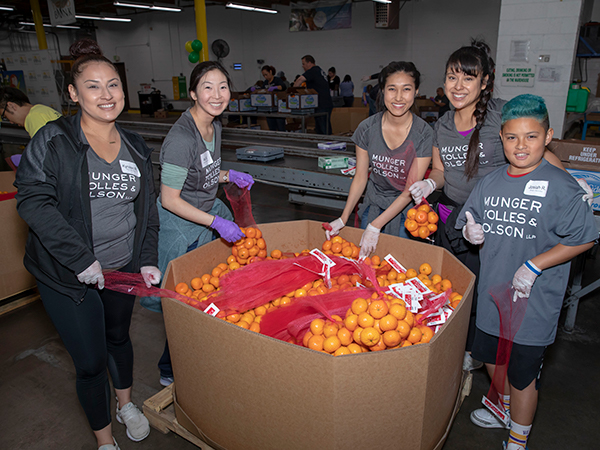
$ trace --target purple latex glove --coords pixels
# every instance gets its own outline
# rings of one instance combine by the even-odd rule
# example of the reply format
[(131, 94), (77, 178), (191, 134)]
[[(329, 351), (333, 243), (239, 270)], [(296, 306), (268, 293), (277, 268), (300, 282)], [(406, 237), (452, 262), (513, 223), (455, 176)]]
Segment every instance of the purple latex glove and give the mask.
[(278, 90), (278, 88), (277, 90), (278, 86), (272, 86), (268, 88), (268, 92), (274, 92), (272, 91)]
[(249, 191), (254, 183), (253, 177), (251, 175), (241, 172), (236, 171), (230, 168), (229, 173), (229, 180), (234, 183), (240, 188), (247, 188)]
[(251, 92), (253, 92), (257, 90), (256, 86), (252, 86), (250, 89)]
[(238, 225), (231, 221), (227, 220), (215, 215), (214, 219), (210, 227), (218, 232), (222, 238), (229, 242), (235, 242), (241, 238), (245, 236), (238, 226)]

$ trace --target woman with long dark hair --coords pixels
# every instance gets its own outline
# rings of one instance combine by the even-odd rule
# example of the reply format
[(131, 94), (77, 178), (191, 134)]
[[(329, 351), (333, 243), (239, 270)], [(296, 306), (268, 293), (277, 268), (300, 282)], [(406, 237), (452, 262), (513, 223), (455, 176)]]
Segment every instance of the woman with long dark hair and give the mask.
[[(404, 226), (405, 211), (412, 200), (409, 191), (405, 189), (409, 170), (412, 166), (415, 179), (422, 179), (430, 163), (433, 130), (425, 121), (411, 112), (420, 82), (420, 74), (412, 62), (399, 61), (391, 63), (383, 69), (379, 75), (380, 94), (378, 98), (378, 108), (380, 112), (368, 118), (359, 124), (353, 136), (353, 140), (356, 145), (356, 173), (353, 179), (346, 204), (341, 217), (330, 223), (331, 231), (326, 232), (327, 238), (337, 235), (347, 222), (356, 205), (365, 191), (365, 198), (358, 211), (361, 221), (361, 228), (366, 229), (361, 240), (360, 257), (367, 257), (375, 250), (380, 232), (410, 238)], [(369, 175), (369, 167), (373, 168)]]
[(133, 352), (129, 331), (135, 296), (115, 292), (104, 288), (103, 270), (116, 270), (141, 273), (148, 287), (159, 282), (161, 275), (157, 267), (158, 214), (156, 208), (150, 149), (139, 135), (122, 129), (115, 122), (124, 107), (124, 91), (117, 71), (93, 40), (85, 39), (72, 44), (70, 51), (75, 60), (71, 71), (73, 79), (68, 88), (72, 100), (80, 105), (78, 115), (59, 118), (39, 130), (29, 143), (23, 155), (16, 177), (18, 212), (31, 228), (26, 249), (25, 266), (36, 278), (42, 301), (75, 365), (77, 394), (101, 450), (119, 450), (112, 435), (108, 368), (117, 398), (117, 420), (126, 425), (128, 438), (135, 441), (143, 440), (150, 432), (149, 422), (131, 401), (133, 374)]

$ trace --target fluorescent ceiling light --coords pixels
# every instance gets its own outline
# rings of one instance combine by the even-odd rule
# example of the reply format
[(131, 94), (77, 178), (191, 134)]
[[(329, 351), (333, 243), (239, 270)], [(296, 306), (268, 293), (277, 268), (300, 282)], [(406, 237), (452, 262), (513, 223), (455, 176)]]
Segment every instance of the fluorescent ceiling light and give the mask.
[(14, 7), (10, 6), (0, 6), (0, 11), (14, 11)]
[[(54, 27), (58, 28), (75, 29), (80, 29), (80, 27), (79, 26), (69, 25), (57, 25)], [(20, 25), (33, 26), (35, 26), (35, 23), (31, 22), (19, 22)], [(43, 24), (44, 27), (53, 27), (53, 25), (49, 24)]]
[(110, 16), (103, 16), (81, 15), (76, 15), (74, 16), (78, 19), (97, 20), (104, 21), (125, 22), (131, 22), (131, 18), (125, 18)]
[(248, 5), (246, 5), (238, 4), (230, 2), (226, 4), (227, 9), (228, 8), (239, 9), (249, 11), (259, 12), (273, 14), (277, 14), (278, 12), (277, 10), (266, 8), (256, 7)]
[(178, 7), (169, 5), (165, 5), (149, 4), (125, 1), (116, 0), (113, 4), (115, 6), (127, 7), (139, 9), (151, 10), (160, 11), (176, 12), (180, 12), (183, 10)]
[(372, 0), (372, 1), (385, 4), (389, 4), (393, 2), (390, 0)]

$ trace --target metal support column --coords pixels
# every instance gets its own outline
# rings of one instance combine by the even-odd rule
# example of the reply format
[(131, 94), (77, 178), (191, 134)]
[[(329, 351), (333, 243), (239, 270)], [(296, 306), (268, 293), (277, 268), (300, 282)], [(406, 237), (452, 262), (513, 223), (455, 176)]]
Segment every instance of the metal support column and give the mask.
[(195, 17), (197, 38), (199, 40), (202, 42), (202, 49), (200, 53), (200, 62), (209, 61), (208, 43), (207, 30), (206, 11), (205, 0), (194, 0)]
[(44, 29), (42, 16), (39, 3), (39, 0), (30, 0), (30, 4), (31, 6), (38, 44), (40, 50), (47, 50), (48, 48)]

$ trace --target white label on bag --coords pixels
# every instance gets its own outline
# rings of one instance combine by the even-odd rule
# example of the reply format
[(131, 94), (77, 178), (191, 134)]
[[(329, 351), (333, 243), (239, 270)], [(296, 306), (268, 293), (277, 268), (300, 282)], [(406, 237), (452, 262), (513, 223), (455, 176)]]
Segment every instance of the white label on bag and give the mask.
[(220, 309), (213, 303), (212, 303), (203, 311), (206, 313), (210, 315), (215, 316), (220, 312)]
[(390, 254), (389, 254), (383, 259), (389, 263), (391, 267), (399, 273), (404, 273), (404, 275), (407, 271), (407, 269), (401, 264)]
[(319, 261), (328, 266), (331, 267), (336, 265), (336, 263), (332, 260), (325, 254), (321, 251), (315, 248), (311, 252), (310, 250), (310, 254), (317, 258)]
[(489, 409), (504, 425), (507, 429), (510, 421), (508, 414), (507, 414), (497, 406), (494, 404), (484, 395), (482, 399), (483, 405)]
[(416, 277), (408, 280), (404, 283), (415, 288), (419, 293), (424, 294), (432, 291), (418, 278)]

